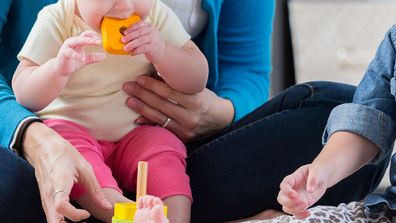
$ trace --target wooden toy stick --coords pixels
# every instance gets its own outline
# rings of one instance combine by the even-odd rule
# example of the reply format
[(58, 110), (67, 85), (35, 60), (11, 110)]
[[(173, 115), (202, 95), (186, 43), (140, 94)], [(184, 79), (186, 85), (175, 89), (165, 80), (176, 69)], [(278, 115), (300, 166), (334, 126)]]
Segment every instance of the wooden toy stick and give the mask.
[(145, 161), (139, 161), (138, 164), (138, 168), (137, 183), (136, 198), (136, 202), (138, 201), (139, 197), (146, 195), (147, 187), (147, 181), (148, 167), (148, 163)]

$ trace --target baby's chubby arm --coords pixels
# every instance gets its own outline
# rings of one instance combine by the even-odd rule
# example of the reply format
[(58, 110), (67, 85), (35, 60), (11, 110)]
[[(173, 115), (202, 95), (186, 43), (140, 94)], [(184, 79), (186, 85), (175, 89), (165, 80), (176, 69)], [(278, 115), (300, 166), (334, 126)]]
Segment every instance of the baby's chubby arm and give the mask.
[(174, 89), (189, 94), (194, 94), (202, 91), (206, 86), (208, 75), (208, 65), (205, 57), (196, 45), (190, 40), (183, 46), (179, 48), (163, 40), (159, 31), (155, 26), (144, 21), (139, 21), (124, 31), (124, 36), (121, 40), (125, 45), (124, 50), (133, 54), (144, 54), (149, 61), (154, 65), (156, 69), (167, 84)]
[(58, 53), (57, 57), (50, 59), (41, 65), (39, 65), (27, 59), (22, 59), (15, 72), (13, 77), (12, 84), (17, 101), (24, 106), (33, 111), (38, 111), (43, 109), (57, 97), (64, 88), (72, 74), (78, 70), (89, 64), (101, 61), (105, 58), (105, 53), (98, 53), (86, 54), (84, 51), (84, 47), (88, 46), (101, 45), (101, 39), (100, 35), (92, 31), (86, 31), (77, 36), (67, 39), (63, 44)]
[(328, 142), (320, 153), (311, 164), (302, 166), (289, 176), (285, 177), (280, 186), (280, 191), (278, 197), (278, 201), (283, 207), (283, 211), (292, 214), (298, 218), (306, 218), (310, 213), (306, 210), (315, 203), (322, 197), (326, 190), (356, 171), (373, 159), (379, 153), (379, 148), (373, 143), (367, 139), (359, 135), (345, 131), (339, 131), (331, 135)]

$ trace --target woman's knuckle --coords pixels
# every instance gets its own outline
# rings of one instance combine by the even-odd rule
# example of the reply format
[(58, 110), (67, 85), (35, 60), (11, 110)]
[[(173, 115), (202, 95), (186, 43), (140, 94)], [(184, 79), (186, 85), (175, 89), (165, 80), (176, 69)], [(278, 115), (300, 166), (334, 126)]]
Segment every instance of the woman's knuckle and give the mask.
[(195, 132), (191, 131), (186, 131), (185, 134), (185, 138), (190, 139), (195, 137)]
[(189, 130), (187, 131), (193, 131), (193, 129), (195, 129), (197, 125), (198, 121), (198, 119), (194, 117), (190, 117), (189, 119), (185, 121), (185, 128)]
[(156, 97), (154, 98), (153, 98), (151, 103), (150, 105), (154, 108), (161, 108), (163, 106), (164, 102), (165, 99), (161, 99), (157, 97)]
[(54, 203), (54, 208), (57, 213), (58, 213), (62, 212), (63, 208), (65, 205), (65, 201), (63, 200), (56, 200)]
[(84, 160), (82, 160), (81, 162), (80, 160), (79, 167), (79, 168), (82, 172), (89, 173), (93, 172), (93, 168), (92, 167), (89, 163)]
[(169, 98), (174, 98), (174, 91), (172, 89), (168, 88), (164, 88), (163, 93), (162, 91), (163, 96), (162, 94), (163, 97), (168, 99)]
[(198, 126), (198, 125), (200, 121), (200, 118), (197, 116), (191, 116), (191, 120), (190, 121), (192, 126), (190, 127), (195, 128)]

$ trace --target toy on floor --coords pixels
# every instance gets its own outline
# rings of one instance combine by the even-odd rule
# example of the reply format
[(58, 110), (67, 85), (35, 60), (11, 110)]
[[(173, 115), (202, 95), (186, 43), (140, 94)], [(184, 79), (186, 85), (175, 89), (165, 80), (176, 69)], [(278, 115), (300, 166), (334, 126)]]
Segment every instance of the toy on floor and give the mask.
[(108, 53), (125, 55), (130, 53), (123, 51), (124, 43), (121, 42), (121, 38), (123, 37), (123, 31), (129, 27), (133, 24), (141, 20), (140, 16), (134, 14), (126, 19), (120, 19), (109, 17), (104, 17), (101, 24), (101, 28), (103, 47)]
[[(133, 202), (135, 203), (115, 203), (114, 210), (114, 215), (112, 219), (112, 223), (133, 223), (134, 216), (137, 210), (137, 203)], [(144, 161), (140, 161), (138, 164), (137, 186), (136, 195), (136, 202), (142, 196), (146, 195), (147, 187), (148, 162)], [(164, 213), (166, 217), (167, 215), (167, 208), (168, 207), (164, 206)]]

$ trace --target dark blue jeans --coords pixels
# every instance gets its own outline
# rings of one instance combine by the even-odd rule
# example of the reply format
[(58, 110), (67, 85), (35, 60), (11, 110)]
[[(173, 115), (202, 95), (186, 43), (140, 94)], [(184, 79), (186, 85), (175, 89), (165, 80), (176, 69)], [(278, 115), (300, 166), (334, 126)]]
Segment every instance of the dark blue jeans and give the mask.
[[(280, 183), (284, 176), (292, 172), (301, 165), (311, 162), (322, 148), (321, 137), (328, 116), (333, 107), (339, 104), (351, 101), (355, 88), (351, 86), (326, 82), (313, 82), (308, 84), (296, 85), (286, 90), (241, 120), (212, 137), (188, 144), (189, 155), (187, 162), (187, 170), (190, 177), (194, 200), (192, 208), (192, 222), (207, 223), (247, 217), (269, 208), (281, 209), (276, 200)], [(44, 212), (42, 210), (37, 186), (34, 176), (34, 171), (28, 163), (5, 149), (0, 149), (0, 222), (45, 222)], [(382, 165), (365, 167), (352, 176), (331, 188), (318, 204), (335, 204), (361, 199), (368, 193), (375, 189), (383, 175), (387, 161), (383, 161)]]
[[(282, 210), (276, 199), (279, 189), (279, 185), (283, 178), (294, 171), (300, 166), (312, 162), (323, 147), (321, 137), (330, 112), (336, 106), (342, 103), (351, 102), (355, 90), (354, 86), (328, 82), (312, 82), (291, 87), (257, 109), (249, 115), (213, 137), (188, 144), (188, 150), (187, 171), (190, 177), (193, 195), (192, 222), (197, 223), (217, 222), (248, 217), (268, 208)], [(335, 205), (344, 202), (359, 200), (377, 187), (384, 173), (388, 159), (377, 166), (367, 166), (327, 191), (325, 195), (317, 204)]]
[(10, 151), (0, 147), (0, 222), (46, 222), (44, 212), (41, 206), (41, 202), (39, 193), (34, 173), (34, 169), (23, 159), (17, 156)]

